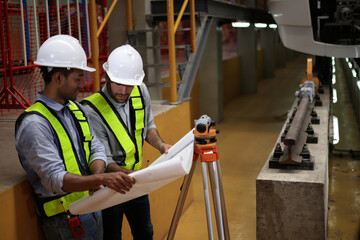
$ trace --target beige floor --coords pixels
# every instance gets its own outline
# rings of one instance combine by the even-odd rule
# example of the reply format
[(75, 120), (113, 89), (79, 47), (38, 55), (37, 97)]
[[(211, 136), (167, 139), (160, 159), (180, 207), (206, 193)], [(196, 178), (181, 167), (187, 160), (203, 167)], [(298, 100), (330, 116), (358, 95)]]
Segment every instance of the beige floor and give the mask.
[[(258, 94), (240, 96), (225, 107), (225, 118), (223, 122), (217, 124), (215, 128), (220, 130), (220, 134), (217, 136), (223, 182), (227, 208), (227, 212), (231, 239), (240, 239), (249, 240), (256, 239), (256, 203), (255, 180), (273, 147), (286, 118), (287, 112), (294, 100), (294, 93), (301, 79), (305, 76), (306, 56), (300, 56), (288, 62), (286, 68), (277, 70), (275, 78), (261, 80), (258, 85)], [(350, 159), (343, 159), (331, 157), (329, 168), (330, 174), (329, 199), (329, 218), (328, 239), (336, 240), (358, 239), (360, 206), (359, 193), (360, 187), (359, 183), (360, 177), (359, 170), (360, 162)], [(174, 238), (180, 240), (187, 239), (208, 239), (201, 173), (201, 167), (198, 161), (192, 184), (195, 192), (194, 201), (181, 218)], [(343, 99), (334, 108), (335, 115), (339, 110), (340, 105), (343, 115), (339, 116), (341, 124), (344, 117), (348, 126), (341, 130), (341, 141), (337, 147), (343, 149), (360, 149), (359, 130), (348, 100)], [(338, 96), (342, 98), (346, 90)], [(348, 145), (350, 141), (352, 145)]]

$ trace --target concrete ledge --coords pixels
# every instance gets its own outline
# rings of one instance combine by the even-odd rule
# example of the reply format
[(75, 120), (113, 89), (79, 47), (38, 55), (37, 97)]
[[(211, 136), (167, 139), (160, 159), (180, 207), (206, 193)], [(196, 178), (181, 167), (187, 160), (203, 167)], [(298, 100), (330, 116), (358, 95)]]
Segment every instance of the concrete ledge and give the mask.
[[(313, 128), (318, 135), (318, 144), (308, 144), (309, 152), (315, 159), (314, 170), (296, 170), (268, 169), (269, 161), (273, 154), (273, 149), (263, 168), (256, 179), (256, 203), (257, 225), (257, 240), (286, 239), (326, 239), (327, 225), (328, 199), (328, 144), (329, 112), (329, 89), (325, 87), (325, 93), (320, 95), (322, 103), (322, 107), (314, 107), (320, 119), (320, 125), (313, 124)], [(285, 128), (287, 120), (284, 125), (278, 138), (276, 143), (280, 143), (281, 135)], [(290, 115), (296, 103), (296, 99), (289, 114)]]
[(0, 193), (10, 188), (26, 179), (26, 172), (22, 169), (15, 147), (15, 122), (17, 118), (20, 114), (13, 114), (15, 115), (2, 116), (0, 120), (0, 149), (2, 153), (2, 157), (0, 161), (1, 165), (0, 172)]

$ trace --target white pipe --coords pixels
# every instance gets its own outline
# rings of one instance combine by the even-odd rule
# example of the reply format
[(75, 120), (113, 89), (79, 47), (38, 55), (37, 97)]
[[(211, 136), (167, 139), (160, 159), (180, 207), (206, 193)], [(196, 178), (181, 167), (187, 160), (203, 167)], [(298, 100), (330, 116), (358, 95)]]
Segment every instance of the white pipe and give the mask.
[(79, 41), (81, 45), (82, 43), (81, 28), (80, 16), (79, 1), (80, 0), (76, 0), (77, 11), (78, 27)]
[(59, 0), (56, 1), (57, 5), (57, 13), (58, 27), (58, 33), (61, 34), (61, 24), (60, 15), (60, 11)]
[(69, 0), (67, 0), (68, 17), (68, 21), (69, 35), (72, 36), (71, 21), (71, 16), (70, 5)]
[(24, 64), (25, 66), (29, 65), (27, 64), (27, 60), (26, 43), (25, 35), (24, 20), (24, 11), (23, 4), (22, 0), (20, 0), (21, 16), (21, 25), (22, 31), (23, 43), (24, 59)]
[(50, 37), (50, 26), (49, 11), (48, 0), (45, 0), (46, 8), (46, 17), (47, 29), (47, 33), (49, 39)]
[(339, 143), (339, 125), (338, 118), (335, 116), (333, 116), (333, 135), (334, 133), (333, 139), (333, 143), (334, 145)]
[(33, 0), (34, 10), (34, 14), (35, 28), (36, 44), (36, 52), (38, 52), (39, 46), (39, 37), (38, 24), (37, 19), (36, 8), (36, 4), (35, 0)]
[(85, 0), (85, 10), (86, 18), (87, 32), (88, 48), (89, 56), (91, 59), (91, 43), (90, 34), (89, 21), (88, 6), (88, 0)]

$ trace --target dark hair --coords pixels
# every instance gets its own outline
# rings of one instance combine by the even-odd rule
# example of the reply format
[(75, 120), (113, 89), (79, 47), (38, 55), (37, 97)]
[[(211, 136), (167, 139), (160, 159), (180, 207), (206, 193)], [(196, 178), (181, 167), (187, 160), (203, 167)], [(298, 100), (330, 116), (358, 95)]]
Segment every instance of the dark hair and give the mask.
[(48, 67), (44, 66), (40, 66), (40, 68), (45, 84), (46, 85), (50, 83), (51, 81), (52, 76), (57, 72), (59, 72), (65, 76), (67, 78), (73, 71), (73, 69), (61, 68), (53, 67), (50, 72), (48, 69)]

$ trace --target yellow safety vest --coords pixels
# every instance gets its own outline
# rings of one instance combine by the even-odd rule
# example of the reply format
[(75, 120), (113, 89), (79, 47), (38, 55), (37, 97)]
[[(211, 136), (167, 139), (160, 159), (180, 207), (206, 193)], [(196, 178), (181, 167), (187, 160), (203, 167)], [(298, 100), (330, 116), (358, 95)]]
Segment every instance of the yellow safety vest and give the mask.
[[(16, 126), (20, 126), (23, 117), (28, 114), (36, 114), (47, 119), (54, 130), (60, 143), (61, 153), (64, 164), (67, 171), (73, 174), (82, 175), (77, 162), (77, 155), (73, 144), (69, 135), (63, 126), (61, 121), (55, 115), (50, 108), (40, 101), (37, 102), (25, 110), (25, 112), (21, 115), (17, 121)], [(71, 203), (88, 196), (88, 190), (83, 192), (75, 192), (65, 195), (52, 197), (44, 200), (40, 199), (37, 199), (37, 204), (40, 214), (45, 213), (49, 217), (53, 216), (60, 213), (65, 212), (64, 207), (67, 211)], [(87, 163), (89, 162), (90, 150), (90, 145), (92, 138), (88, 122), (84, 114), (76, 104), (70, 100), (68, 107), (70, 109), (83, 142), (83, 146), (82, 147), (85, 153)]]
[(130, 95), (130, 118), (133, 135), (130, 134), (126, 126), (116, 110), (102, 91), (100, 91), (84, 99), (82, 102), (87, 104), (95, 110), (105, 121), (105, 123), (109, 129), (115, 136), (122, 149), (122, 151), (125, 157), (125, 166), (120, 166), (126, 169), (130, 169), (137, 170), (141, 169), (142, 163), (143, 136), (145, 113), (143, 99), (141, 92), (138, 86), (135, 86)]

